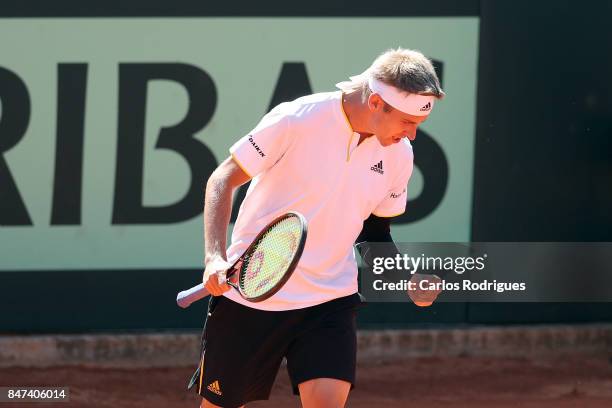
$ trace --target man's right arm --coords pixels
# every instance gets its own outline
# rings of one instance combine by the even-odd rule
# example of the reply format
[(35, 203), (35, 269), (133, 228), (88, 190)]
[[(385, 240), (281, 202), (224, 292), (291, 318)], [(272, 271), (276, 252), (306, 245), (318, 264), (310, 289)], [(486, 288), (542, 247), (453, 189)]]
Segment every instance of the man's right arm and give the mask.
[(206, 187), (204, 207), (204, 221), (205, 269), (203, 277), (203, 282), (207, 290), (214, 296), (219, 296), (231, 288), (225, 283), (225, 270), (230, 266), (227, 262), (226, 247), (226, 241), (227, 231), (231, 214), (233, 191), (250, 180), (250, 176), (246, 174), (232, 157), (228, 157), (225, 161), (221, 163), (209, 178)]

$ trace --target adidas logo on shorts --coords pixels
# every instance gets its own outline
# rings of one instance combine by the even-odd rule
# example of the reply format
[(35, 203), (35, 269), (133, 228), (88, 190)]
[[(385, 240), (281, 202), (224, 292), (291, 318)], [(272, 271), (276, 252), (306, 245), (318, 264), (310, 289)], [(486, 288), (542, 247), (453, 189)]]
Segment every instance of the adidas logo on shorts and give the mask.
[(220, 396), (222, 395), (222, 394), (218, 380), (215, 380), (214, 382), (208, 385), (207, 389), (212, 392)]

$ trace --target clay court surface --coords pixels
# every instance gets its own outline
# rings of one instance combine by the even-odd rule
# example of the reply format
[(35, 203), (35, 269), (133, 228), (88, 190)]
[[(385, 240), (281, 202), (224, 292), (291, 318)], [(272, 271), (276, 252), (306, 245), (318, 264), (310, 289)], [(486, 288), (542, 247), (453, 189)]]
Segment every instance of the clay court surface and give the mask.
[[(350, 394), (348, 406), (356, 408), (375, 407), (393, 408), (406, 407), (425, 407), (429, 408), (464, 407), (488, 408), (499, 407), (581, 407), (612, 407), (612, 366), (608, 356), (582, 358), (574, 356), (551, 359), (454, 358), (421, 358), (398, 363), (373, 363), (359, 366), (357, 388)], [(71, 395), (71, 402), (59, 404), (37, 403), (0, 403), (0, 408), (12, 406), (47, 407), (100, 407), (153, 408), (198, 407), (199, 400), (195, 393), (185, 391), (186, 381), (192, 370), (188, 368), (122, 369), (103, 369), (79, 367), (63, 367), (43, 369), (9, 368), (0, 370), (0, 386), (69, 386)], [(261, 408), (266, 407), (282, 408), (299, 407), (299, 398), (292, 396), (285, 368), (281, 367), (270, 401), (251, 403), (249, 407)]]

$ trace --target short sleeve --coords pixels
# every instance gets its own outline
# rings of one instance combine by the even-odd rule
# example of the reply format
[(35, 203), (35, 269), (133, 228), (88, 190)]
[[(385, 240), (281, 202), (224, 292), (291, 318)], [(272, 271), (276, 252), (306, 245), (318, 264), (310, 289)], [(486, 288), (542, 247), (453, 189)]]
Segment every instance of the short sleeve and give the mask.
[(374, 215), (380, 217), (393, 217), (401, 214), (405, 212), (407, 199), (407, 191), (408, 183), (412, 173), (413, 167), (413, 155), (410, 147), (409, 154), (399, 163), (396, 175), (386, 196), (378, 205), (373, 212)]
[(281, 105), (280, 105), (265, 115), (256, 127), (245, 136), (240, 139), (233, 145), (229, 149), (231, 155), (244, 172), (252, 178), (263, 172), (273, 166), (282, 156), (289, 146), (289, 119), (287, 115), (282, 112)]

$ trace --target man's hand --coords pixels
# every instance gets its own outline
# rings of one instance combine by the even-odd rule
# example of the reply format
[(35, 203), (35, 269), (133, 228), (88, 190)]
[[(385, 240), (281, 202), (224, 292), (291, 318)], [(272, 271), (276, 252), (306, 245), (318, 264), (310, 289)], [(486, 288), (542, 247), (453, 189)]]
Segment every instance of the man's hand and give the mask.
[(214, 296), (220, 296), (231, 288), (226, 282), (226, 272), (232, 265), (220, 257), (213, 257), (206, 265), (203, 277), (203, 282), (206, 289)]
[[(410, 282), (414, 283), (415, 290), (408, 290), (408, 295), (415, 305), (422, 307), (430, 306), (441, 292), (441, 279), (435, 275), (426, 275), (415, 273), (410, 280)], [(427, 288), (423, 290), (421, 287)]]

